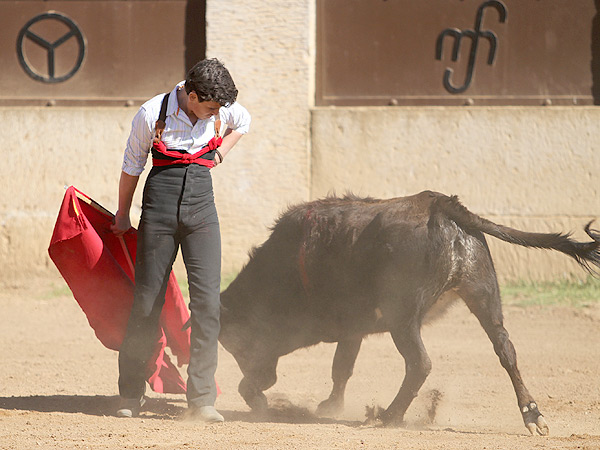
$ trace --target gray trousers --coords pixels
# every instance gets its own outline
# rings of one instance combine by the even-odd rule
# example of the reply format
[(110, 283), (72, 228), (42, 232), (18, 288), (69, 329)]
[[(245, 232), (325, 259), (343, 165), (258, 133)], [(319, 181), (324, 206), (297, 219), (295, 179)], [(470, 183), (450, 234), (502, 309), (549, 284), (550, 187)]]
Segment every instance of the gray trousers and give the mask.
[(146, 365), (153, 352), (159, 330), (159, 319), (164, 302), (170, 272), (180, 246), (188, 277), (190, 300), (191, 324), (190, 362), (188, 367), (187, 398), (189, 407), (213, 405), (216, 399), (216, 386), (214, 377), (217, 365), (218, 337), (220, 329), (220, 287), (221, 247), (219, 223), (213, 195), (211, 175), (207, 167), (192, 164), (185, 166), (154, 167), (150, 173), (144, 189), (143, 206), (139, 229), (137, 245), (134, 301), (125, 337), (119, 352), (119, 391), (123, 398), (139, 398), (145, 391)]

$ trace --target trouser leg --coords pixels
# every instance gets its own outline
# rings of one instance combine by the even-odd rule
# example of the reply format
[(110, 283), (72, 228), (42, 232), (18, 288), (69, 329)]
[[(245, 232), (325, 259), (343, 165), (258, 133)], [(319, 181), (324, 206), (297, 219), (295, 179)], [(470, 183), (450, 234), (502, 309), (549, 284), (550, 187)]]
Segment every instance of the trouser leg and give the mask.
[(150, 223), (144, 223), (143, 218), (138, 235), (138, 248), (136, 258), (135, 290), (133, 304), (124, 340), (120, 348), (119, 357), (119, 391), (121, 396), (127, 398), (138, 398), (142, 396), (145, 390), (146, 373), (148, 360), (152, 355), (158, 339), (160, 314), (165, 301), (165, 295), (171, 270), (177, 251), (177, 240), (173, 230), (159, 230)]
[(215, 378), (218, 355), (218, 337), (220, 329), (220, 289), (221, 245), (218, 219), (216, 213), (204, 220), (188, 234), (182, 237), (181, 244), (182, 252), (188, 276), (190, 299), (191, 324), (190, 361), (188, 368), (187, 399), (190, 407), (213, 406), (217, 396)]

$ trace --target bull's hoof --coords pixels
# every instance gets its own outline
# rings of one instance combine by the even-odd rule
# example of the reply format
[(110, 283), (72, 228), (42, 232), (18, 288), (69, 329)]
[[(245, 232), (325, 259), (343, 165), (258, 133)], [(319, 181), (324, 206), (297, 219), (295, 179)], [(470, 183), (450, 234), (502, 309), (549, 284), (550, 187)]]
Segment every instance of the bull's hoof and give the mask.
[(266, 412), (268, 409), (268, 402), (266, 396), (262, 393), (251, 398), (244, 398), (249, 407), (255, 412), (262, 413)]
[(253, 411), (261, 413), (268, 411), (268, 402), (266, 397), (263, 392), (259, 390), (253, 385), (245, 378), (239, 384), (238, 390), (240, 394), (247, 404)]
[(403, 416), (399, 416), (379, 406), (375, 406), (371, 407), (367, 406), (366, 409), (366, 416), (367, 418), (363, 425), (375, 426), (394, 427), (399, 427), (404, 426)]
[(405, 423), (403, 417), (398, 417), (390, 415), (384, 413), (380, 417), (381, 422), (382, 422), (384, 427), (388, 427), (392, 428), (397, 427), (404, 427)]
[(316, 412), (316, 416), (327, 417), (334, 417), (338, 415), (343, 411), (344, 405), (343, 399), (329, 397), (329, 398), (321, 402), (318, 406)]
[(522, 407), (521, 410), (524, 422), (529, 431), (533, 435), (537, 434), (545, 436), (549, 434), (549, 428), (543, 416), (539, 411), (535, 402), (532, 402), (527, 405)]

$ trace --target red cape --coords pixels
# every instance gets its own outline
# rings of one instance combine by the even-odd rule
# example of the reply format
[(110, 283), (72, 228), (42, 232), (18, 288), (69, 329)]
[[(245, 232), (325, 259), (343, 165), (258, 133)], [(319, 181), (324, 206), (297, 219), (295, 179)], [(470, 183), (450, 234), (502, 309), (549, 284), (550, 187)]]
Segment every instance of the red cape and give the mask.
[[(58, 216), (48, 251), (51, 258), (70, 288), (76, 300), (84, 312), (98, 339), (109, 349), (118, 350), (123, 340), (133, 300), (135, 259), (138, 233), (132, 228), (120, 238), (111, 232), (112, 214), (72, 186), (67, 189)], [(155, 352), (147, 367), (147, 380), (153, 391), (161, 393), (186, 393), (186, 384), (178, 370), (165, 352), (167, 345), (177, 359), (179, 366), (189, 363), (190, 351), (190, 329), (182, 330), (189, 317), (189, 312), (173, 273), (171, 273), (164, 307), (160, 319), (161, 334), (156, 343)]]

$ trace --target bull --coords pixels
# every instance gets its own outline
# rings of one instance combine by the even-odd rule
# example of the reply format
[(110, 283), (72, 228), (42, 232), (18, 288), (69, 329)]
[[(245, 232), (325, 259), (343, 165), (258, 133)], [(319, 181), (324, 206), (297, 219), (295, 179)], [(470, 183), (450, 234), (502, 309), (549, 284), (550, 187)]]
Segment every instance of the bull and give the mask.
[(430, 372), (432, 365), (421, 338), (421, 327), (424, 321), (441, 313), (456, 299), (461, 298), (482, 325), (513, 385), (519, 409), (526, 427), (531, 433), (548, 434), (549, 429), (536, 401), (525, 386), (518, 368), (515, 349), (504, 326), (500, 293), (496, 273), (485, 234), (522, 246), (556, 250), (569, 256), (590, 272), (595, 273), (600, 264), (600, 234), (588, 223), (585, 230), (591, 241), (579, 242), (564, 233), (530, 233), (496, 224), (469, 211), (456, 197), (425, 191), (413, 196), (381, 200), (348, 195), (342, 198), (330, 197), (292, 207), (277, 220), (268, 239), (252, 251), (248, 262), (221, 296), (222, 308), (220, 342), (235, 358), (243, 375), (238, 391), (252, 410), (265, 411), (269, 405), (263, 392), (275, 384), (278, 358), (295, 350), (324, 342), (337, 342), (332, 368), (333, 387), (330, 396), (318, 405), (317, 415), (335, 415), (343, 409), (345, 387), (352, 373), (363, 338), (369, 334), (389, 332), (397, 349), (405, 361), (405, 376), (396, 397), (378, 417), (384, 425), (400, 425), (408, 408)]

